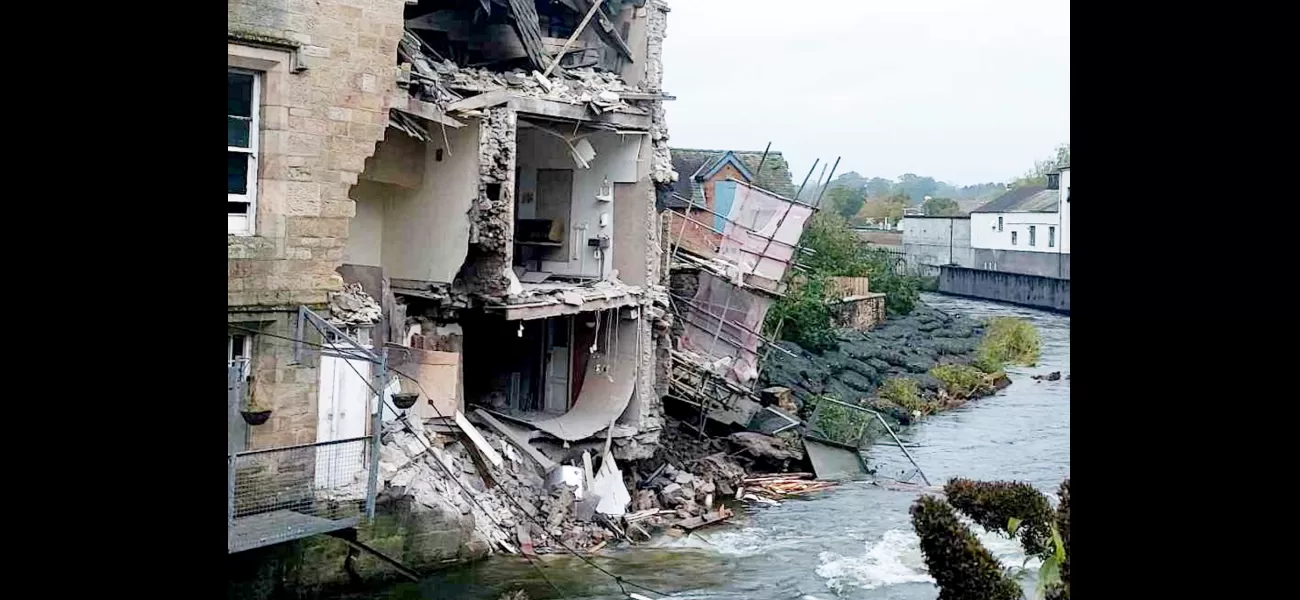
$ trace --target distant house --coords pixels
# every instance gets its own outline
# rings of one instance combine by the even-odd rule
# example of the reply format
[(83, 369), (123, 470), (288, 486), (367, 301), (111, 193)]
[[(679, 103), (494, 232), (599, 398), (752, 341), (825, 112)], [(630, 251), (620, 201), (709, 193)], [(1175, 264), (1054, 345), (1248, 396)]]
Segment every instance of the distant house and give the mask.
[(674, 244), (680, 238), (684, 247), (703, 253), (709, 253), (716, 249), (733, 197), (730, 186), (717, 187), (717, 183), (732, 179), (760, 187), (783, 197), (792, 198), (795, 192), (788, 166), (780, 152), (769, 152), (764, 160), (762, 151), (741, 151), (674, 148), (671, 150), (673, 166), (680, 176), (665, 206), (688, 216), (684, 219), (677, 214), (671, 216), (669, 233)]
[(974, 268), (1065, 278), (1069, 278), (1070, 230), (1069, 165), (1049, 175), (1047, 185), (1026, 186), (1013, 189), (971, 213), (970, 234)]

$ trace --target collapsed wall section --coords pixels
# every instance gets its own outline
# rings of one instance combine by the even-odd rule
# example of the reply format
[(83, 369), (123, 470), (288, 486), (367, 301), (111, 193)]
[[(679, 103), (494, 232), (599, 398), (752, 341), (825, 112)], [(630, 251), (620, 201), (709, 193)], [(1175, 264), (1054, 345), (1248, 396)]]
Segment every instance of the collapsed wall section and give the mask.
[(486, 114), (479, 126), (479, 179), (478, 200), (470, 209), (470, 246), (465, 265), (462, 269), (462, 281), (470, 293), (493, 297), (502, 297), (508, 293), (510, 280), (507, 274), (511, 268), (513, 252), (517, 115), (507, 107), (499, 106), (485, 110)]

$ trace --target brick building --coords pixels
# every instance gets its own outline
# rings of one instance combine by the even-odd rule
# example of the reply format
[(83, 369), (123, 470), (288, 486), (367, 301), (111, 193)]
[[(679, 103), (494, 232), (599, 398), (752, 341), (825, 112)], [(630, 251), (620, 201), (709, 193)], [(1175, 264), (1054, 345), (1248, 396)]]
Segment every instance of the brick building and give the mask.
[(754, 185), (788, 198), (794, 198), (795, 191), (787, 165), (781, 152), (768, 152), (765, 159), (762, 151), (707, 150), (683, 148), (673, 148), (672, 153), (673, 167), (680, 175), (665, 206), (689, 216), (685, 219), (671, 213), (669, 233), (674, 244), (681, 237), (683, 246), (701, 254), (712, 253), (719, 245), (725, 215), (730, 207), (730, 198), (717, 198), (715, 187), (717, 183), (733, 179)]

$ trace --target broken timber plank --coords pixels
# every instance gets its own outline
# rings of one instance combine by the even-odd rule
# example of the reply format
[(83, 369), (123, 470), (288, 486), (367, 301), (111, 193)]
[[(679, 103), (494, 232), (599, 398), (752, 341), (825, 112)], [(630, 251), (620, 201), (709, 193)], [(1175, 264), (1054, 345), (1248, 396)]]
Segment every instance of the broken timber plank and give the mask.
[(473, 96), (450, 104), (446, 107), (448, 112), (461, 112), (483, 108), (503, 104), (509, 101), (511, 95), (509, 91), (504, 89), (498, 89)]
[(504, 424), (479, 407), (474, 414), (483, 419), (491, 428), (508, 440), (520, 450), (534, 460), (546, 473), (559, 465), (547, 457), (534, 447), (516, 430)]
[(510, 23), (519, 37), (531, 63), (539, 70), (547, 69), (547, 55), (544, 44), (536, 6), (533, 0), (507, 0), (507, 13)]
[(661, 93), (641, 92), (620, 91), (618, 93), (621, 99), (626, 100), (631, 100), (635, 101), (644, 100), (669, 101), (676, 100), (675, 96)]
[(455, 421), (457, 425), (470, 439), (475, 447), (495, 466), (499, 468), (503, 465), (503, 460), (499, 453), (496, 452), (477, 429), (470, 423), (460, 411), (457, 411), (455, 415)]
[(395, 94), (389, 102), (392, 108), (429, 121), (442, 124), (454, 128), (462, 128), (465, 124), (448, 116), (434, 104), (401, 94)]
[(467, 434), (462, 433), (459, 437), (464, 445), (466, 453), (470, 456), (471, 460), (480, 476), (483, 480), (486, 488), (491, 489), (497, 485), (496, 479), (492, 476), (491, 471), (487, 466), (481, 453)]

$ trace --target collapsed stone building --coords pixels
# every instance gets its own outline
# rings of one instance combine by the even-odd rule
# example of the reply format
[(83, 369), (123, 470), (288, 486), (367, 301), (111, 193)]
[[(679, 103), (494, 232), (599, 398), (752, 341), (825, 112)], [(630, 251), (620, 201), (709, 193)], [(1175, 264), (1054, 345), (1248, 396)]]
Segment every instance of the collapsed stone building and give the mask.
[[(618, 461), (650, 457), (660, 433), (669, 359), (665, 253), (661, 250), (662, 205), (677, 177), (668, 154), (661, 58), (668, 8), (663, 0), (228, 0), (228, 360), (231, 553), (356, 525), (359, 520), (337, 514), (337, 498), (363, 499), (373, 516), (376, 496), (388, 491), (398, 469), (379, 452), (380, 438), (400, 416), (390, 406), (375, 410), (376, 391), (386, 401), (419, 394), (407, 413), (420, 429), (472, 447), (461, 419), (487, 408), (550, 453), (603, 444)], [(449, 501), (431, 530), (460, 532), (436, 547), (432, 561), (463, 556), (472, 529), (457, 502)], [(235, 531), (256, 516), (262, 529)], [(322, 489), (335, 497), (322, 509)], [(297, 521), (271, 521), (280, 512)]]

